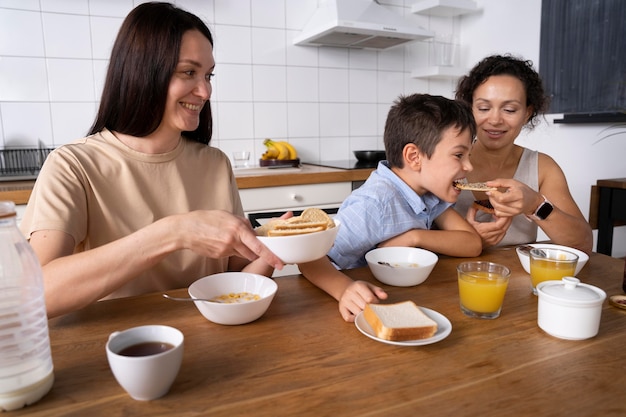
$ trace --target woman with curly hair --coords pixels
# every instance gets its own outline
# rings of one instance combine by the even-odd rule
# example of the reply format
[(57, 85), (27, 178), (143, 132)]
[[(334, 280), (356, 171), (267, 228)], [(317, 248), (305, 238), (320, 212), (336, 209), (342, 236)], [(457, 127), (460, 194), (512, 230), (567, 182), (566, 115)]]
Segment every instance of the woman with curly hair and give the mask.
[(482, 60), (465, 76), (459, 79), (455, 98), (471, 105), (477, 126), (477, 136), (470, 157), (474, 170), (468, 174), (468, 182), (486, 182), (489, 187), (498, 188), (494, 191), (482, 192), (462, 191), (455, 208), (475, 227), (481, 236), (484, 247), (529, 243), (536, 241), (538, 226), (555, 243), (577, 248), (586, 252), (591, 252), (593, 241), (591, 229), (572, 197), (564, 174), (559, 166), (550, 156), (518, 145), (514, 143), (523, 128), (533, 129), (548, 108), (549, 100), (545, 94), (540, 76), (533, 68), (532, 62), (508, 55), (493, 55)]

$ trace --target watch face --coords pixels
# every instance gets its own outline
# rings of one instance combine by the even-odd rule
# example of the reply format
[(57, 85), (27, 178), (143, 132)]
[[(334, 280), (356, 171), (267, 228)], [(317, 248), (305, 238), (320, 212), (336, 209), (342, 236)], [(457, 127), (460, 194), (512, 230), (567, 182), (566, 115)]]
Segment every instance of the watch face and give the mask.
[(544, 220), (549, 216), (553, 210), (553, 206), (549, 203), (548, 202), (544, 202), (538, 209), (536, 213), (536, 215), (539, 219)]

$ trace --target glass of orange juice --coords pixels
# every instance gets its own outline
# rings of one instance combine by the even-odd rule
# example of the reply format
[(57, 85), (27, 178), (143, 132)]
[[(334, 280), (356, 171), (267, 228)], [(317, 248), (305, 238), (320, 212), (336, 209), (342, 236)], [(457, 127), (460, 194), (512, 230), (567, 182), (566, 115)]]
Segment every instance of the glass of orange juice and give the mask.
[(461, 311), (466, 315), (470, 317), (486, 319), (494, 319), (500, 316), (502, 306), (510, 275), (510, 270), (505, 266), (491, 262), (481, 261), (471, 261), (461, 263), (457, 268)]
[(574, 277), (576, 267), (578, 260), (578, 255), (570, 251), (559, 249), (534, 248), (530, 250), (529, 254), (530, 258), (530, 265), (531, 287), (533, 293), (537, 296), (536, 286), (541, 282), (551, 280), (555, 280), (559, 281), (566, 276)]

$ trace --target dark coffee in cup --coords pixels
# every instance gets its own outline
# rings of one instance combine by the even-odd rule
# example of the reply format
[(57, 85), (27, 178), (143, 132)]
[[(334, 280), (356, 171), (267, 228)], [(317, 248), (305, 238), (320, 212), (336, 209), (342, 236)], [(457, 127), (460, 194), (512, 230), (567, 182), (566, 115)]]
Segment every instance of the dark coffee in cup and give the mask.
[(152, 341), (148, 342), (144, 342), (132, 345), (124, 348), (119, 351), (118, 354), (124, 356), (129, 356), (134, 357), (155, 355), (166, 351), (171, 349), (174, 347), (172, 344), (161, 342), (155, 342)]

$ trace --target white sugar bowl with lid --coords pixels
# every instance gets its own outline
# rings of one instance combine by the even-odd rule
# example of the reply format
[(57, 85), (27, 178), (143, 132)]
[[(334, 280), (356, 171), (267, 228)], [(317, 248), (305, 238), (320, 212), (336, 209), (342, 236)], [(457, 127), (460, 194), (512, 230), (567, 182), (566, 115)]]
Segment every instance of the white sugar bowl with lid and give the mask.
[(576, 277), (565, 277), (558, 281), (545, 281), (537, 285), (538, 299), (538, 326), (547, 333), (557, 338), (573, 340), (582, 340), (591, 338), (597, 335), (599, 328), (603, 303), (606, 298), (606, 292), (594, 286), (582, 283)]

